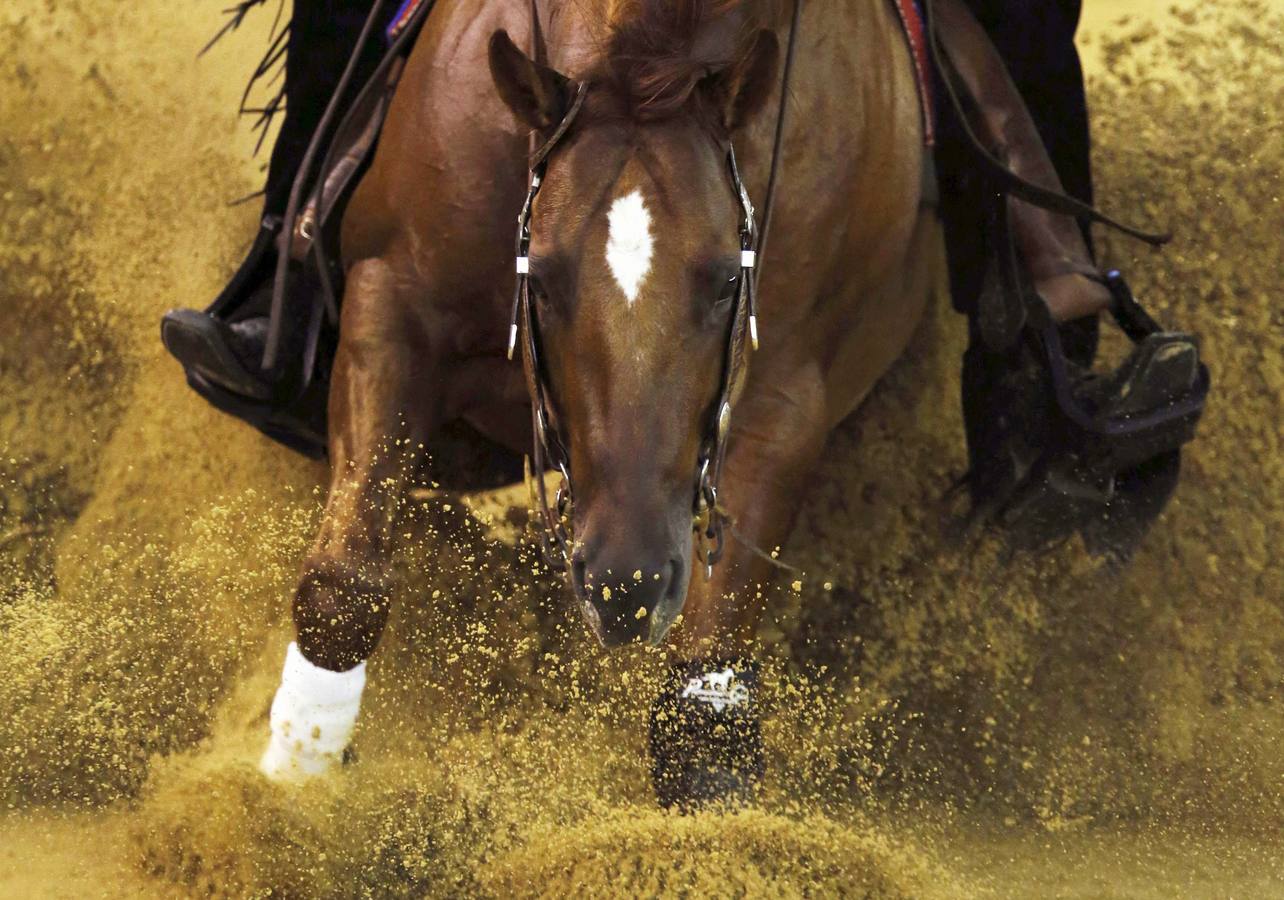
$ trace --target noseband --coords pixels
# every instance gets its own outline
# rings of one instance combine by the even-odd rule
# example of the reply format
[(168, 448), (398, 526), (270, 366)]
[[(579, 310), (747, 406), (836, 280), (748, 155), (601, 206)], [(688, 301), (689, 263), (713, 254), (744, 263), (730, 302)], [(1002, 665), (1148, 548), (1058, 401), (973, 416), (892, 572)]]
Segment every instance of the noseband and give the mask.
[[(510, 320), (508, 358), (513, 359), (519, 336), (523, 336), (523, 365), (531, 401), (533, 433), (533, 478), (532, 495), (544, 526), (538, 541), (547, 566), (557, 571), (566, 571), (573, 553), (572, 516), (573, 495), (568, 447), (551, 423), (548, 414), (549, 389), (539, 355), (539, 344), (529, 280), (532, 206), (545, 178), (548, 157), (568, 132), (583, 107), (589, 84), (580, 82), (570, 108), (548, 140), (531, 157), (529, 190), (518, 219), (516, 246), (516, 287)], [(718, 502), (718, 485), (724, 462), (734, 397), (746, 370), (747, 347), (758, 348), (755, 274), (759, 237), (754, 208), (739, 174), (733, 147), (728, 142), (727, 173), (741, 211), (739, 233), (741, 252), (740, 278), (726, 344), (722, 378), (713, 419), (707, 425), (693, 481), (693, 527), (697, 555), (709, 576), (723, 554), (725, 516)], [(562, 480), (551, 503), (543, 474), (549, 467), (559, 471)]]

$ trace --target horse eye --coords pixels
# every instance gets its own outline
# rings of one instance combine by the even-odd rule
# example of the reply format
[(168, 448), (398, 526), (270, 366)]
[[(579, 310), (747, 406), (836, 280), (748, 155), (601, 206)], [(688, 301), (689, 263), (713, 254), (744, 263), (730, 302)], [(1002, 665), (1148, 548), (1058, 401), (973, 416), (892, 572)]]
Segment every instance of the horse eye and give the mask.
[(547, 300), (547, 294), (541, 282), (533, 274), (528, 277), (528, 287), (532, 295), (536, 301), (542, 303)]

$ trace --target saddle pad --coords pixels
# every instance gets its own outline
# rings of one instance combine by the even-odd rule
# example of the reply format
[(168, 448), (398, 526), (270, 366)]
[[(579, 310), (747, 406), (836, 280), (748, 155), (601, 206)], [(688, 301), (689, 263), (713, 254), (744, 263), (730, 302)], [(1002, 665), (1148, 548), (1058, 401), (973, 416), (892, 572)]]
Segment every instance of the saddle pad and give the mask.
[[(925, 143), (932, 147), (935, 142), (935, 121), (931, 63), (928, 42), (928, 31), (919, 0), (892, 0), (909, 44), (914, 65), (921, 100)], [(404, 0), (385, 30), (386, 40), (391, 44), (414, 18), (416, 13), (426, 0)]]

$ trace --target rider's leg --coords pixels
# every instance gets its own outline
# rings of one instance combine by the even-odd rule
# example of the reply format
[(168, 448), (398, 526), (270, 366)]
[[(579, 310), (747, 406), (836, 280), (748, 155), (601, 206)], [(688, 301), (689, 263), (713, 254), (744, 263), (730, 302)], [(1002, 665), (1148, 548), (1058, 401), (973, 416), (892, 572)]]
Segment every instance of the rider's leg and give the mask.
[[(983, 234), (975, 210), (996, 202), (995, 191), (973, 175), (978, 165), (958, 122), (945, 109), (938, 152), (956, 306), (971, 318), (972, 343), (963, 362), (964, 406), (970, 461), (968, 484), (979, 512), (1015, 526), (1010, 532), (1037, 544), (1079, 531), (1095, 550), (1125, 556), (1156, 517), (1176, 483), (1181, 444), (1190, 438), (1198, 412), (1125, 438), (1107, 438), (1069, 423), (1067, 403), (1101, 422), (1143, 418), (1194, 397), (1202, 373), (1196, 339), (1179, 333), (1150, 333), (1115, 372), (1099, 376), (1088, 371), (1094, 357), (1097, 314), (1113, 301), (1093, 260), (1086, 234), (1070, 217), (1047, 212), (1015, 198), (996, 200), (1007, 204), (1008, 223), (1024, 277), (1059, 323), (1071, 399), (1054, 399), (1051, 362), (1029, 340), (1003, 351), (982, 340), (979, 300), (992, 251), (985, 244), (1003, 237)], [(1028, 182), (1059, 192), (1068, 179), (1071, 194), (1088, 201), (1091, 193), (1082, 75), (1073, 42), (1078, 2), (1026, 4), (1002, 0), (965, 0), (1007, 45), (1007, 54), (1031, 90), (1039, 116), (1032, 116), (991, 39), (961, 0), (936, 0), (934, 26), (961, 91), (970, 103), (968, 123), (988, 150)], [(1045, 139), (1057, 154), (1065, 179), (1053, 164)]]
[(1090, 133), (1084, 78), (1075, 38), (1081, 13), (1081, 0), (1054, 0), (1038, 3), (1014, 3), (1010, 0), (964, 0), (996, 49), (1031, 115), (1067, 193), (1090, 204), (1093, 200)]
[[(356, 45), (356, 40), (370, 10), (372, 0), (296, 0), (290, 27), (290, 50), (285, 61), (285, 111), (269, 165), (259, 232), (248, 256), (231, 281), (206, 311), (177, 310), (167, 315), (161, 330), (167, 347), (187, 369), (234, 393), (262, 401), (273, 397), (273, 383), (290, 367), (292, 343), (297, 345), (303, 311), (287, 309), (282, 365), (266, 373), (262, 367), (273, 276), (277, 262), (278, 239), (291, 188), (300, 163)], [(377, 64), (382, 46), (377, 41), (362, 54), (353, 83), (362, 84)]]
[[(1010, 0), (965, 0), (994, 45), (1027, 108), (1067, 194), (1091, 205), (1094, 201), (1091, 154), (1091, 134), (1084, 77), (1076, 37), (1081, 14), (1081, 0), (1054, 0), (1038, 3), (1014, 3)], [(1096, 352), (1100, 322), (1095, 315), (1064, 324), (1060, 330), (1067, 355), (1082, 365), (1090, 364)], [(1091, 233), (1087, 224), (1079, 225), (1090, 252), (1093, 248)]]
[[(1091, 187), (1087, 158), (1088, 127), (1078, 57), (1073, 44), (1078, 5), (1047, 3), (1025, 4), (1017, 15), (1012, 15), (1012, 3), (974, 0), (968, 4), (986, 16), (994, 31), (990, 34), (959, 0), (939, 0), (935, 6), (938, 32), (944, 37), (949, 58), (974, 102), (973, 127), (1014, 172), (1041, 187), (1060, 192), (1067, 190), (1058, 167), (1054, 165), (1049, 145), (1060, 151), (1062, 166), (1079, 183), (1068, 186), (1071, 194), (1090, 201)], [(1097, 273), (1085, 232), (1074, 219), (1013, 199), (1009, 201), (1013, 233), (1028, 274), (1057, 321), (1066, 322), (1095, 315), (1110, 306), (1110, 294), (1106, 287), (1084, 273)], [(1041, 108), (1043, 123), (1037, 123), (1026, 101), (1032, 96)], [(1008, 65), (1022, 73), (1027, 95), (1017, 88)], [(1035, 47), (1041, 55), (1038, 61), (1030, 59)], [(997, 46), (991, 36), (1004, 40), (1005, 47)], [(1004, 7), (1003, 15), (994, 15), (998, 7)]]

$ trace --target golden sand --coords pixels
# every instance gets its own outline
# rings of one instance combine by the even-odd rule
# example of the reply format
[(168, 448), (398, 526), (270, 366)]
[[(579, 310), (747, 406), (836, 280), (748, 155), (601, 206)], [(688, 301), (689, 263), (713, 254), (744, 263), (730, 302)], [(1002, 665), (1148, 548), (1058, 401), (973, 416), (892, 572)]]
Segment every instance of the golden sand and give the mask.
[(1035, 560), (948, 538), (947, 489), (964, 464), (956, 379), (963, 327), (946, 309), (929, 318), (907, 358), (834, 438), (817, 489), (785, 556), (808, 573), (797, 590), (781, 590), (761, 635), (774, 699), (766, 729), (771, 767), (759, 810), (674, 818), (653, 808), (644, 753), (645, 711), (659, 660), (637, 654), (606, 656), (591, 645), (554, 580), (539, 576), (468, 509), (503, 509), (495, 497), (407, 502), (393, 625), (374, 662), (353, 766), (340, 777), (293, 792), (265, 783), (253, 769), (288, 632), (288, 596), (317, 519), (324, 472), (205, 406), (158, 344), (157, 319), (168, 306), (205, 304), (243, 252), (256, 210), (226, 205), (259, 179), (231, 109), (271, 16), (197, 64), (192, 59), (218, 18), (196, 4), (13, 0), (0, 13), (0, 534), (0, 798), (0, 896), (406, 896), (618, 894), (1159, 897), (1284, 896), (1284, 558), (1284, 326), (1278, 276), (1284, 269), (1284, 13), (1280, 5), (1239, 0), (1133, 20), (1090, 40), (1100, 196), (1109, 209), (1174, 226), (1179, 242), (1160, 255), (1108, 237), (1103, 248), (1162, 319), (1202, 333), (1217, 389), (1176, 499), (1126, 571), (1110, 571), (1071, 545)]

